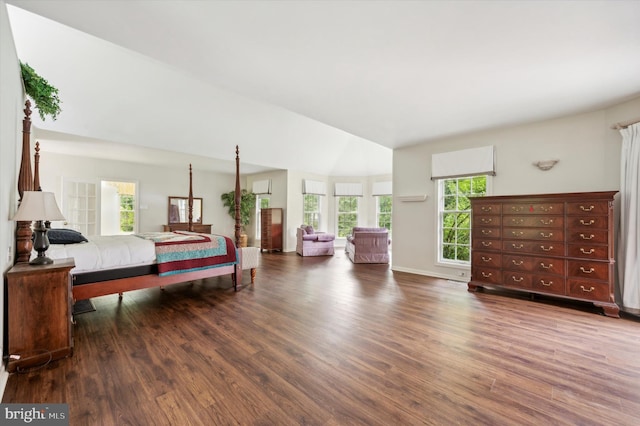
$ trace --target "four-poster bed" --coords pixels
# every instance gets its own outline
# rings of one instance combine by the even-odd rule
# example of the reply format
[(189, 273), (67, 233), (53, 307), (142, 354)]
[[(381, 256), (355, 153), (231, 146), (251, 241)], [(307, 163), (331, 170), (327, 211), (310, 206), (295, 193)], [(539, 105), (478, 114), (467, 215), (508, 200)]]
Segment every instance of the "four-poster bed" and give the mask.
[[(106, 270), (85, 271), (72, 274), (73, 283), (72, 290), (74, 300), (81, 300), (106, 295), (147, 288), (158, 287), (218, 276), (230, 275), (235, 291), (242, 282), (242, 251), (239, 247), (241, 225), (240, 220), (240, 189), (239, 150), (236, 145), (235, 210), (235, 242), (227, 237), (175, 232), (176, 237), (169, 242), (170, 235), (151, 239), (157, 250), (162, 245), (181, 244), (210, 244), (205, 247), (210, 253), (215, 252), (220, 258), (219, 265), (200, 259), (189, 258), (181, 262), (196, 262), (198, 266), (192, 268), (185, 266), (187, 272), (158, 273), (158, 262), (124, 268), (110, 268)], [(24, 191), (40, 190), (39, 173), (39, 147), (37, 143), (33, 177), (32, 175), (30, 157), (30, 102), (27, 100), (23, 125), (23, 136), (22, 153), (18, 185), (18, 190), (21, 200)], [(18, 222), (16, 234), (16, 263), (25, 263), (29, 261), (32, 248), (30, 222)], [(192, 170), (189, 166), (188, 231), (193, 231), (193, 193)], [(179, 257), (191, 249), (185, 248), (174, 248)], [(255, 275), (255, 267), (251, 266), (252, 283)], [(188, 242), (176, 240), (194, 240)], [(222, 252), (226, 247), (226, 253)], [(80, 246), (85, 243), (75, 245)]]

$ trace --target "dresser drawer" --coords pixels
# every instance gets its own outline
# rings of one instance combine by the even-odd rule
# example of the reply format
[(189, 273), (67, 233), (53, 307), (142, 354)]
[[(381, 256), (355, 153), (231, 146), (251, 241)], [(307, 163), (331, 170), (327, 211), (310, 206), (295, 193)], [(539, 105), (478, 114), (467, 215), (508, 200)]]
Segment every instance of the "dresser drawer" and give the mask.
[(518, 228), (504, 228), (504, 238), (528, 240), (555, 241), (564, 241), (564, 231), (561, 229), (546, 229), (542, 230), (538, 229)]
[(473, 280), (490, 284), (502, 284), (502, 274), (500, 270), (491, 268), (481, 267), (475, 267), (475, 264), (472, 270), (472, 280)]
[(564, 256), (564, 242), (548, 242), (526, 241), (504, 240), (503, 243), (503, 251), (513, 253), (531, 253), (556, 256)]
[(473, 227), (499, 227), (501, 223), (500, 216), (490, 215), (481, 215), (475, 216), (474, 214), (473, 219)]
[(564, 216), (555, 216), (551, 217), (547, 216), (504, 216), (502, 223), (504, 227), (526, 227), (549, 228), (563, 228), (564, 222)]
[(568, 228), (572, 229), (572, 228), (584, 230), (595, 229), (607, 229), (609, 224), (608, 223), (608, 217), (604, 216), (569, 216), (568, 219)]
[(607, 215), (609, 212), (609, 201), (604, 201), (597, 200), (595, 201), (573, 202), (567, 204), (567, 213), (570, 215), (582, 215), (586, 214), (593, 215)]
[(568, 232), (567, 238), (567, 242), (572, 243), (578, 243), (583, 242), (593, 244), (606, 244), (608, 241), (608, 230), (599, 230), (595, 229), (587, 230), (577, 230), (573, 229)]
[(506, 286), (519, 288), (524, 289), (532, 289), (532, 275), (525, 273), (513, 271), (505, 271), (503, 275), (503, 284)]
[(567, 283), (567, 295), (572, 297), (591, 300), (604, 301), (610, 301), (610, 291), (608, 283), (600, 282), (594, 282), (587, 280), (569, 279)]
[(498, 215), (502, 212), (502, 205), (499, 203), (483, 203), (475, 202), (472, 207), (472, 214), (475, 215), (492, 215), (490, 214)]
[(565, 286), (565, 281), (564, 277), (560, 276), (548, 275), (542, 275), (534, 274), (532, 284), (532, 289), (540, 292), (549, 293), (560, 295), (565, 295), (566, 291)]
[(564, 212), (564, 203), (505, 203), (503, 207), (503, 215), (518, 214), (526, 214), (549, 215), (562, 215)]
[(537, 257), (539, 258), (534, 258), (532, 271), (545, 274), (550, 274), (565, 275), (565, 260), (557, 258), (547, 258)]
[(573, 277), (577, 277), (586, 279), (605, 280), (609, 280), (609, 263), (601, 262), (578, 261), (570, 260), (567, 262), (568, 276)]
[(486, 238), (499, 239), (501, 236), (501, 228), (497, 227), (498, 228), (481, 227), (483, 228), (473, 228), (472, 233), (473, 238), (481, 239)]
[(606, 246), (593, 245), (588, 243), (582, 244), (568, 244), (567, 248), (568, 256), (571, 257), (599, 260), (606, 260), (610, 258), (609, 253), (610, 248)]
[(472, 246), (473, 250), (501, 250), (501, 242), (498, 240), (493, 240), (481, 238), (476, 238), (474, 237), (472, 241)]
[(513, 271), (528, 272), (532, 271), (533, 267), (533, 258), (525, 256), (504, 255), (502, 267), (505, 269)]
[(502, 261), (502, 255), (498, 253), (484, 252), (474, 251), (472, 253), (472, 259), (473, 265), (477, 265), (479, 267), (485, 267), (500, 268)]

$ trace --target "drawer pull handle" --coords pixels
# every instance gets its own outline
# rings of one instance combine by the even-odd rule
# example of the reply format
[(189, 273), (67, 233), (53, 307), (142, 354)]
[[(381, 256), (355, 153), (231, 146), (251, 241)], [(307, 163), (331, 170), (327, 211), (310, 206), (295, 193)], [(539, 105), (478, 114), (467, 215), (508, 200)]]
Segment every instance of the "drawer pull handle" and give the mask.
[(583, 286), (581, 285), (580, 287), (583, 292), (587, 292), (589, 293), (595, 290), (596, 289), (592, 286), (588, 289), (587, 289)]
[(595, 250), (592, 248), (588, 250), (588, 251), (583, 248), (580, 248), (580, 251), (584, 254), (590, 254), (594, 253)]
[(582, 205), (581, 204), (580, 209), (583, 211), (588, 212), (592, 211), (595, 207), (594, 205), (590, 205), (589, 207), (586, 207)]
[(581, 219), (580, 222), (581, 225), (588, 226), (592, 225), (596, 222), (593, 219), (588, 221), (588, 222), (583, 219)]
[(512, 244), (512, 247), (515, 249), (520, 249), (524, 248), (524, 245), (522, 244)]
[(553, 246), (549, 246), (548, 248), (544, 246), (540, 246), (541, 250), (545, 251), (549, 252), (547, 251), (551, 251), (553, 250)]
[(551, 262), (548, 266), (546, 265), (542, 262), (540, 264), (541, 268), (545, 269), (549, 269), (553, 268), (553, 264)]
[(490, 206), (482, 206), (481, 209), (481, 211), (486, 212), (490, 212), (492, 211), (492, 207)]
[(541, 219), (540, 222), (544, 225), (549, 225), (553, 224), (554, 220), (552, 219), (547, 220)]
[(553, 235), (553, 233), (550, 233), (546, 234), (542, 232), (540, 232), (540, 235), (544, 238), (551, 238)]
[(594, 238), (594, 234), (589, 234), (591, 235), (587, 236), (584, 234), (580, 234), (580, 237), (585, 240), (589, 240)]
[(490, 230), (483, 230), (485, 229), (481, 230), (482, 234), (484, 235), (488, 235), (492, 234), (492, 231)]
[(482, 245), (485, 247), (490, 247), (492, 244), (492, 242), (488, 242), (482, 241)]
[(485, 278), (491, 277), (492, 275), (492, 273), (488, 273), (482, 272), (482, 276)]
[(522, 231), (512, 231), (512, 235), (515, 236), (520, 236), (524, 235), (524, 232)]
[(524, 219), (517, 219), (513, 218), (512, 221), (513, 224), (522, 224), (524, 223)]
[(540, 280), (540, 283), (544, 286), (548, 287), (552, 285), (553, 283), (553, 281), (548, 282), (548, 283), (543, 280)]
[(516, 276), (512, 276), (512, 280), (515, 282), (519, 282), (523, 281), (524, 277), (521, 277), (517, 278)]
[(517, 266), (520, 266), (525, 262), (521, 260), (520, 261), (512, 260), (512, 263)]
[(522, 206), (513, 206), (512, 205), (511, 210), (516, 212), (520, 212), (524, 209), (523, 208)]
[(589, 268), (589, 270), (588, 270), (581, 266), (580, 269), (580, 271), (586, 274), (590, 274), (594, 272), (595, 271), (594, 268)]
[(493, 258), (489, 257), (488, 258), (483, 256), (481, 257), (482, 261), (487, 262), (493, 261), (492, 260), (492, 259)]
[(545, 212), (548, 212), (552, 210), (553, 208), (553, 206), (548, 206), (550, 207), (541, 207), (541, 210)]
[(492, 222), (492, 218), (481, 218), (481, 222), (484, 224), (490, 224)]

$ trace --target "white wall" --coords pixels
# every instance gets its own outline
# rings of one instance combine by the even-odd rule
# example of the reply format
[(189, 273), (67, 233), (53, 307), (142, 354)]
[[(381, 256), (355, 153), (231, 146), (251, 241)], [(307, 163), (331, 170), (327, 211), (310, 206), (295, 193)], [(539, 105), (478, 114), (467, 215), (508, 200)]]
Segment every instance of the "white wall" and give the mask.
[[(102, 160), (51, 153), (47, 152), (46, 144), (41, 144), (40, 171), (40, 179), (43, 190), (54, 192), (57, 200), (62, 203), (62, 177), (99, 182), (100, 180), (129, 181), (138, 181), (138, 189), (140, 210), (138, 232), (162, 231), (162, 225), (168, 222), (168, 196), (188, 196), (189, 182), (188, 163), (181, 168), (163, 168), (121, 161)], [(203, 224), (212, 224), (212, 232), (233, 237), (234, 232), (234, 220), (227, 214), (220, 198), (220, 194), (235, 189), (235, 175), (193, 170), (193, 196), (203, 198)]]
[[(0, 0), (0, 268), (4, 274), (12, 266), (15, 255), (15, 222), (8, 220), (15, 213), (17, 206), (17, 177), (20, 161), (22, 137), (22, 127), (21, 122), (24, 116), (23, 111), (25, 98), (22, 86), (19, 64), (9, 23), (5, 2)], [(0, 367), (0, 396), (4, 391), (8, 376), (3, 363)], [(0, 330), (3, 335), (0, 344), (0, 348), (4, 354), (4, 314), (0, 318)], [(0, 306), (5, 307), (4, 292), (0, 292)]]
[[(617, 122), (640, 117), (640, 97), (627, 102), (598, 111), (530, 124), (475, 133), (394, 150), (393, 167), (394, 202), (393, 209), (393, 246), (392, 269), (396, 270), (452, 279), (467, 280), (469, 268), (451, 268), (436, 264), (437, 250), (437, 187), (430, 179), (431, 154), (481, 146), (495, 145), (497, 154), (496, 176), (490, 179), (491, 195), (554, 193), (611, 190), (619, 190), (619, 179), (621, 138), (618, 132), (610, 129), (610, 125)], [(559, 159), (559, 163), (550, 171), (542, 172), (531, 164), (535, 161), (551, 158)], [(398, 195), (428, 194), (426, 202), (399, 202)]]

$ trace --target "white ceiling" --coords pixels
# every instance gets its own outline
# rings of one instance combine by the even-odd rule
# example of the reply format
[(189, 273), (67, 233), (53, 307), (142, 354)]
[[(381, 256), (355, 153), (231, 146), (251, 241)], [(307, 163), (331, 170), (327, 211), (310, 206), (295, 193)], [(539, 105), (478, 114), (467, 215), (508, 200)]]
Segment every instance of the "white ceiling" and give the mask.
[(164, 152), (165, 158), (174, 159), (173, 152), (223, 159), (222, 163), (206, 161), (228, 169), (235, 144), (240, 146), (244, 173), (268, 169), (291, 169), (333, 176), (391, 174), (391, 149), (484, 129), (519, 124), (597, 109), (640, 95), (640, 1), (140, 1), (6, 0), (11, 4), (58, 22), (36, 22), (36, 17), (13, 8), (9, 10), (18, 56), (60, 89), (63, 111), (57, 121), (33, 122), (61, 150), (75, 150), (96, 156), (105, 155), (160, 161), (155, 154)]

